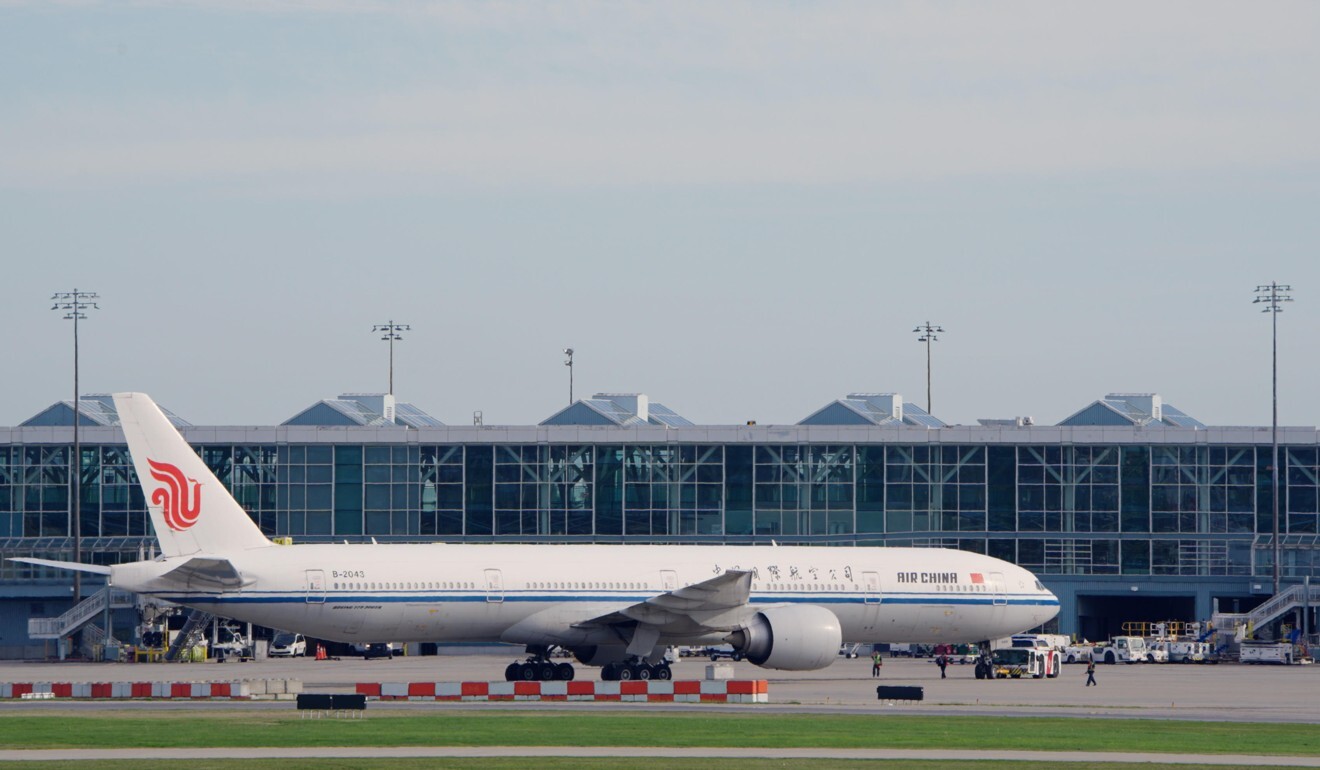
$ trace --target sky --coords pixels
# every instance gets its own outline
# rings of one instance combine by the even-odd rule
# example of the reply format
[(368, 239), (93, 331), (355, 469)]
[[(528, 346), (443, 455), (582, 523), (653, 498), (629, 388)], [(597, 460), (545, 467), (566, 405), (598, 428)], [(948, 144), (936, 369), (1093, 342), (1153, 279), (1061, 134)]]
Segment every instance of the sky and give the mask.
[(1318, 425), (1320, 243), (1320, 4), (1213, 2), (408, 2), (15, 2), (0, 0), (0, 325), (0, 425), (15, 425), (72, 394), (73, 325), (50, 307), (54, 292), (95, 291), (100, 301), (79, 326), (81, 392), (144, 391), (195, 425), (276, 425), (324, 397), (388, 389), (388, 346), (371, 327), (391, 320), (411, 326), (394, 348), (394, 393), (448, 424), (537, 424), (569, 403), (563, 348), (574, 348), (574, 396), (638, 391), (700, 424), (792, 424), (849, 392), (894, 392), (925, 406), (926, 349), (912, 329), (928, 321), (946, 329), (931, 348), (933, 413), (952, 424), (1025, 415), (1052, 425), (1110, 392), (1152, 392), (1211, 426), (1270, 424), (1271, 316), (1252, 303), (1256, 286), (1276, 281), (1293, 287), (1278, 324), (1280, 424)]

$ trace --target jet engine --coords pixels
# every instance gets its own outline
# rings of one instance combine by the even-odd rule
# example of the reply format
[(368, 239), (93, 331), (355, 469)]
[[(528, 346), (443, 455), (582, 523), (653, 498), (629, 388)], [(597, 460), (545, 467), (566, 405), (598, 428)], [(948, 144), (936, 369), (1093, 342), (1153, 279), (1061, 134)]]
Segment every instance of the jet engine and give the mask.
[(823, 668), (831, 664), (837, 656), (842, 640), (841, 626), (836, 615), (826, 608), (812, 605), (770, 607), (758, 612), (747, 625), (737, 630), (727, 640), (749, 660), (759, 666), (783, 670), (813, 670)]
[[(583, 664), (595, 666), (604, 666), (611, 663), (619, 664), (627, 661), (628, 657), (625, 645), (591, 645), (570, 648), (576, 659)], [(663, 659), (666, 648), (662, 646), (656, 646), (646, 657), (647, 662), (655, 663)]]

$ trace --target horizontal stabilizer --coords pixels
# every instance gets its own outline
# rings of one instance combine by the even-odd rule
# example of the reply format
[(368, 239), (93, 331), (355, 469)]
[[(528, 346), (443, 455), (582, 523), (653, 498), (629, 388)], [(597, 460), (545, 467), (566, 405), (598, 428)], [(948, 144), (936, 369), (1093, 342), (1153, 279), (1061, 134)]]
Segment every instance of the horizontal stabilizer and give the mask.
[(188, 589), (199, 590), (230, 589), (241, 587), (245, 582), (242, 575), (229, 560), (218, 558), (195, 557), (162, 575), (159, 580), (176, 583)]
[(9, 561), (18, 562), (67, 570), (103, 575), (109, 575), (111, 571), (110, 567), (90, 564), (22, 557), (9, 558)]

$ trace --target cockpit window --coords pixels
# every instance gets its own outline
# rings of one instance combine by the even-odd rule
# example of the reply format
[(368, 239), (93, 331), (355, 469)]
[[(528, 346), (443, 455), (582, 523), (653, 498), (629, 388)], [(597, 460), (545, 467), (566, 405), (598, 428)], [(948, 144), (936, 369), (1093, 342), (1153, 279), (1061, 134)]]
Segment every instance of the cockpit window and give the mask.
[(1042, 592), (1046, 590), (1044, 585), (1038, 580), (1034, 582), (1037, 590)]

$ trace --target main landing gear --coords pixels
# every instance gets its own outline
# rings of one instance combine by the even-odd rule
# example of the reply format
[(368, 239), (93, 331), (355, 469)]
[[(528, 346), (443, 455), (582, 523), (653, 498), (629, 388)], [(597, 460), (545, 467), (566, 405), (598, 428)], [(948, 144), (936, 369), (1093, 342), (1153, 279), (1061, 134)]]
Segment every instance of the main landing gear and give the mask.
[(668, 662), (664, 661), (653, 664), (649, 664), (643, 660), (636, 660), (628, 662), (608, 663), (602, 669), (600, 678), (604, 681), (657, 680), (672, 680), (672, 672)]
[(575, 678), (575, 668), (568, 662), (556, 663), (549, 659), (549, 648), (544, 646), (535, 646), (529, 645), (526, 650), (530, 657), (524, 662), (514, 662), (505, 668), (505, 681), (569, 681)]

